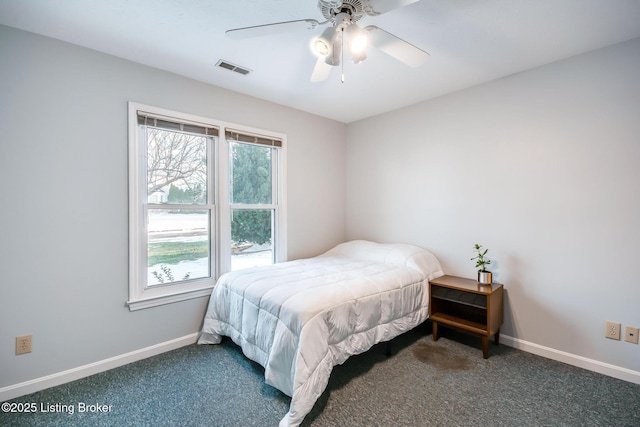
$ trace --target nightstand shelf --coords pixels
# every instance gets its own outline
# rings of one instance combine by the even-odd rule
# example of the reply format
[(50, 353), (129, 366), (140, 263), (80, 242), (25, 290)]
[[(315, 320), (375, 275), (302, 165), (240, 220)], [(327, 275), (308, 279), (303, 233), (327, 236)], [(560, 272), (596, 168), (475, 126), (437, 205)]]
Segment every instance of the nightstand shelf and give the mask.
[(486, 360), (488, 356), (488, 338), (493, 335), (495, 343), (499, 345), (499, 331), (503, 321), (503, 285), (498, 283), (490, 285), (481, 285), (477, 281), (453, 276), (443, 276), (429, 282), (429, 317), (433, 324), (433, 338), (436, 342), (438, 338), (438, 325), (449, 327), (482, 337), (483, 356)]

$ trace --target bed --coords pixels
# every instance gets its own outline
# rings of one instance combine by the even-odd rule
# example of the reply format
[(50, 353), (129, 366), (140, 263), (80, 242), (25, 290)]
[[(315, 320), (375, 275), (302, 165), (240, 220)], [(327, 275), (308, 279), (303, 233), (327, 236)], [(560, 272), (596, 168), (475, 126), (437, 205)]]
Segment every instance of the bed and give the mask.
[(444, 274), (436, 257), (424, 248), (405, 244), (383, 244), (357, 240), (341, 244), (317, 257), (227, 273), (220, 277), (211, 295), (198, 344), (219, 344), (223, 336), (229, 336), (242, 350), (245, 355), (265, 368), (265, 382), (291, 397), (289, 412), (281, 420), (280, 427), (299, 425), (326, 388), (333, 366), (343, 363), (350, 356), (364, 352), (377, 343), (388, 341), (420, 324), (427, 318), (428, 281)]

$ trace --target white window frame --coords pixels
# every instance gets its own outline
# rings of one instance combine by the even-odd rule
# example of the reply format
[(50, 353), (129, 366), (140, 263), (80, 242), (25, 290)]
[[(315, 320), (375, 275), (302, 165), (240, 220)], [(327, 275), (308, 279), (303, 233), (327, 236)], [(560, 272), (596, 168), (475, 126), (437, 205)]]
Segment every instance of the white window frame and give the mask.
[[(287, 261), (286, 196), (286, 135), (254, 128), (137, 103), (129, 102), (128, 108), (129, 168), (129, 298), (127, 303), (131, 311), (210, 295), (216, 280), (222, 274), (231, 270), (231, 208), (229, 193), (229, 145), (224, 134), (227, 128), (238, 130), (251, 134), (262, 135), (282, 141), (282, 147), (277, 149), (274, 164), (273, 178), (275, 190), (273, 203), (267, 207), (274, 210), (274, 263)], [(214, 195), (203, 208), (211, 209), (210, 222), (211, 237), (210, 262), (211, 277), (147, 287), (147, 231), (145, 222), (147, 201), (146, 186), (146, 141), (140, 141), (137, 121), (138, 111), (142, 111), (161, 117), (191, 123), (201, 123), (218, 128), (219, 133), (214, 144), (208, 148), (208, 176), (214, 178), (208, 181), (209, 193)], [(173, 204), (166, 207), (173, 208)]]

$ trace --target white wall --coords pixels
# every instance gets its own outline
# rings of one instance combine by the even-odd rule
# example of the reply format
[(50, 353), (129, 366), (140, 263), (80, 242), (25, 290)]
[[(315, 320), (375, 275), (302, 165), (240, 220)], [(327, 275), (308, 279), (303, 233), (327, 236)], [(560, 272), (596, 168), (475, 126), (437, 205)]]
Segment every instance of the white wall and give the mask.
[[(0, 389), (102, 361), (192, 334), (199, 330), (207, 301), (205, 297), (130, 313), (125, 303), (128, 293), (127, 101), (132, 101), (288, 134), (288, 240), (289, 258), (307, 257), (324, 251), (345, 239), (345, 175), (346, 125), (228, 91), (69, 44), (0, 26), (0, 199)], [(15, 336), (33, 333), (33, 353), (15, 357)]]
[(574, 363), (589, 358), (589, 365), (609, 364), (627, 371), (640, 382), (640, 345), (603, 338), (605, 320), (619, 321), (624, 325), (640, 326), (640, 292), (638, 263), (640, 232), (640, 39), (572, 58), (349, 125), (347, 156), (347, 237), (392, 242), (411, 242), (429, 248), (439, 257), (447, 274), (475, 278), (474, 262), (470, 261), (473, 245), (478, 242), (488, 248), (496, 281), (506, 284), (506, 321), (502, 330), (512, 344), (523, 344), (529, 349), (543, 348), (557, 355), (567, 352)]

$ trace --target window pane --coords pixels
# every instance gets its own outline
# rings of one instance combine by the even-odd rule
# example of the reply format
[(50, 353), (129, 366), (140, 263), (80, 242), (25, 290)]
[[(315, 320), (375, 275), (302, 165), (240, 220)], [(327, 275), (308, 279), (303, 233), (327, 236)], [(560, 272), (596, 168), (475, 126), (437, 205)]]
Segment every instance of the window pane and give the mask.
[(253, 209), (232, 209), (232, 270), (238, 270), (255, 266), (268, 265), (273, 264), (273, 210), (267, 209), (251, 210)]
[(210, 249), (209, 210), (183, 210), (149, 209), (148, 214), (148, 282), (149, 286), (210, 276)]
[(230, 143), (232, 157), (231, 162), (231, 203), (238, 204), (272, 204), (272, 148), (236, 142)]
[(211, 138), (181, 132), (177, 132), (150, 127), (146, 127), (147, 147), (147, 195), (149, 203), (200, 204), (207, 203), (207, 141)]

